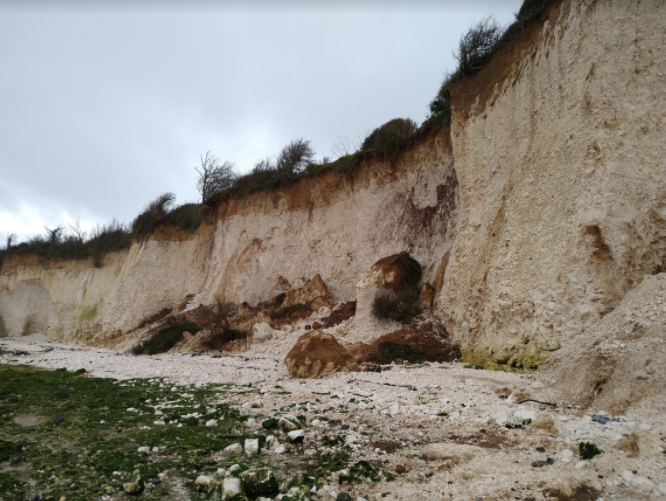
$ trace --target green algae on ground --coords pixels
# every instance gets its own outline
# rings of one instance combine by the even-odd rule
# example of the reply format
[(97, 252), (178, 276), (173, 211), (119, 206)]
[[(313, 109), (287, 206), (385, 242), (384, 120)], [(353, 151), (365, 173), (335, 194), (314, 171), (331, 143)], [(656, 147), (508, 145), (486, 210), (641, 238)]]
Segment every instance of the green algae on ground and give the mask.
[[(68, 501), (87, 500), (96, 495), (121, 493), (122, 484), (140, 476), (144, 481), (154, 480), (152, 491), (144, 493), (143, 497), (168, 496), (170, 491), (169, 483), (156, 480), (158, 472), (170, 472), (169, 476), (184, 482), (187, 489), (195, 493), (194, 480), (198, 474), (213, 474), (219, 466), (233, 463), (210, 461), (211, 456), (232, 443), (258, 436), (254, 433), (231, 439), (228, 434), (235, 424), (246, 419), (239, 411), (219, 402), (230, 387), (222, 385), (209, 385), (204, 388), (174, 386), (158, 379), (117, 381), (112, 379), (94, 378), (68, 371), (46, 371), (28, 367), (0, 366), (0, 450), (4, 461), (13, 456), (20, 457), (18, 467), (2, 474), (0, 481), (3, 500), (25, 500), (37, 494), (47, 500), (66, 496)], [(47, 422), (35, 426), (21, 427), (13, 422), (13, 415), (37, 415)], [(154, 424), (164, 419), (179, 420), (191, 414), (197, 415), (195, 426), (185, 426)], [(248, 463), (255, 467), (264, 466), (260, 457), (248, 457)], [(150, 453), (138, 452), (138, 447), (157, 447), (160, 452)], [(217, 426), (204, 426), (207, 420), (217, 420)]]

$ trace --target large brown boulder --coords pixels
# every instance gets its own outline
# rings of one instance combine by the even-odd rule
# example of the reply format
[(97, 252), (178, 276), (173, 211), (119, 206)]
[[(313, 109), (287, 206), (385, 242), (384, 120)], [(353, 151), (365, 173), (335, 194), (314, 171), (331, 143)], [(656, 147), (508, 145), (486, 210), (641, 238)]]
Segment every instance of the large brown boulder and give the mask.
[(332, 374), (339, 371), (358, 371), (358, 367), (354, 362), (352, 357), (345, 348), (338, 342), (334, 336), (321, 331), (314, 330), (302, 335), (287, 355), (284, 361), (291, 376), (295, 378), (316, 378)]

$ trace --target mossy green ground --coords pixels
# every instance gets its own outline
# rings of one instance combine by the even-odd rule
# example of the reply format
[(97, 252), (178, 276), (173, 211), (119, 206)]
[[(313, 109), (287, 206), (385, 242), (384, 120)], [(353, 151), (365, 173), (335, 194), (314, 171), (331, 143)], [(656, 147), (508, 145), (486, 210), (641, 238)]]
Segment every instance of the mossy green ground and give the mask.
[[(214, 476), (217, 469), (241, 462), (243, 469), (268, 466), (284, 484), (310, 484), (311, 475), (351, 468), (343, 451), (326, 461), (315, 459), (301, 476), (297, 464), (303, 464), (302, 450), (295, 447), (285, 456), (237, 456), (220, 460), (219, 452), (228, 445), (253, 437), (261, 439), (272, 432), (262, 429), (242, 429), (243, 437), (226, 437), (247, 418), (224, 402), (225, 398), (259, 391), (250, 385), (211, 384), (198, 388), (193, 385), (175, 386), (162, 379), (119, 380), (90, 377), (84, 372), (50, 371), (24, 366), (0, 366), (0, 461), (5, 468), (0, 470), (0, 500), (26, 500), (37, 494), (46, 500), (57, 500), (64, 495), (68, 501), (92, 500), (107, 496), (111, 499), (126, 499), (121, 485), (140, 476), (149, 487), (140, 497), (144, 499), (214, 499), (219, 493), (203, 494), (196, 491), (194, 481), (200, 473)], [(137, 452), (141, 446), (158, 447), (160, 452), (150, 453)], [(171, 421), (176, 419), (184, 426), (153, 424), (156, 420)], [(204, 426), (210, 418), (219, 421), (215, 427)], [(9, 467), (9, 460), (19, 457), (21, 462)], [(378, 470), (368, 475), (369, 479), (380, 478)], [(293, 412), (293, 404), (284, 408), (282, 412)], [(160, 472), (168, 474), (161, 482), (157, 477)], [(253, 418), (261, 420), (263, 416), (254, 413)], [(158, 403), (161, 414), (155, 414)]]

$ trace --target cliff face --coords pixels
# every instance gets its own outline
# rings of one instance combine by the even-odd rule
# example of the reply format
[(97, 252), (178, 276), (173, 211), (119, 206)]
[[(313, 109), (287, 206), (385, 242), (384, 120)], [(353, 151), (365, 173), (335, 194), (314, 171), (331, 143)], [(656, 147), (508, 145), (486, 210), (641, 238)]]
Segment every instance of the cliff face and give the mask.
[(22, 257), (10, 257), (4, 261), (0, 278), (0, 312), (7, 335), (16, 336), (45, 330), (50, 338), (84, 340), (98, 334), (134, 329), (146, 316), (178, 304), (188, 294), (196, 294), (196, 301), (208, 304), (217, 301), (254, 303), (290, 289), (297, 288), (319, 273), (337, 300), (355, 300), (356, 285), (376, 261), (388, 255), (408, 250), (424, 266), (424, 280), (433, 283), (442, 275), (441, 258), (451, 247), (456, 233), (459, 195), (447, 130), (438, 135), (425, 140), (407, 152), (395, 166), (383, 161), (376, 161), (351, 175), (339, 176), (335, 171), (306, 179), (292, 187), (253, 194), (247, 199), (234, 199), (219, 206), (217, 213), (194, 234), (163, 230), (145, 242), (133, 245), (129, 251), (108, 255), (102, 268), (94, 268), (90, 262), (78, 261), (51, 262)]
[(0, 278), (0, 327), (13, 336), (45, 328), (51, 338), (87, 339), (96, 334), (132, 329), (145, 317), (194, 294), (200, 302), (228, 301), (253, 303), (302, 284), (319, 273), (337, 300), (356, 300), (358, 284), (378, 259), (406, 250), (424, 266), (424, 281), (434, 285), (435, 312), (470, 356), (498, 362), (538, 364), (609, 311), (646, 275), (664, 271), (666, 252), (666, 174), (664, 128), (666, 113), (666, 58), (663, 51), (666, 4), (623, 0), (559, 2), (548, 10), (546, 22), (533, 25), (475, 76), (462, 81), (452, 89), (453, 114), (451, 128), (414, 146), (394, 166), (377, 160), (348, 177), (331, 172), (305, 179), (293, 186), (223, 203), (195, 235), (163, 232), (125, 252), (107, 256), (102, 269), (85, 262), (40, 262), (35, 258), (12, 257), (4, 261)]
[(437, 310), (461, 345), (503, 363), (515, 356), (538, 361), (597, 321), (646, 275), (663, 271), (666, 254), (666, 167), (664, 152), (666, 105), (666, 58), (663, 50), (666, 3), (620, 0), (566, 1), (551, 9), (547, 21), (499, 56), (473, 78), (460, 83), (452, 90), (453, 114), (451, 133), (457, 175), (462, 192), (460, 229)]

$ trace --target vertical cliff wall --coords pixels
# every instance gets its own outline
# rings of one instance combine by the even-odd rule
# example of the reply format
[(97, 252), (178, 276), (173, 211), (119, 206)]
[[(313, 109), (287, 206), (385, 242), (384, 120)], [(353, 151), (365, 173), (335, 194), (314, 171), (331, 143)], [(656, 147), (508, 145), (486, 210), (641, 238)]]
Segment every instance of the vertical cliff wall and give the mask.
[(189, 293), (205, 304), (216, 300), (254, 303), (295, 287), (319, 273), (337, 300), (356, 300), (358, 284), (378, 259), (408, 250), (424, 267), (424, 281), (435, 286), (435, 311), (470, 358), (535, 367), (610, 311), (644, 276), (664, 271), (666, 255), (666, 103), (666, 3), (631, 0), (566, 0), (552, 3), (542, 19), (531, 23), (496, 55), (490, 64), (452, 88), (452, 127), (411, 145), (396, 165), (377, 159), (367, 162), (350, 177), (331, 171), (302, 179), (293, 186), (225, 201), (194, 235), (164, 229), (128, 251), (106, 256), (102, 269), (81, 261), (54, 262), (16, 256), (5, 259), (0, 274), (0, 332), (14, 336), (45, 329), (51, 337), (86, 340), (97, 334), (133, 329), (144, 317), (177, 304)]
[(12, 255), (4, 261), (0, 275), (0, 316), (4, 321), (6, 335), (15, 336), (43, 327), (51, 338), (86, 340), (97, 334), (134, 329), (146, 316), (177, 304), (188, 294), (196, 294), (196, 300), (208, 304), (217, 301), (254, 303), (303, 284), (319, 273), (337, 300), (355, 300), (356, 286), (376, 261), (391, 254), (408, 251), (424, 266), (424, 280), (435, 284), (443, 273), (441, 258), (452, 246), (456, 235), (459, 195), (447, 129), (435, 136), (417, 141), (394, 165), (379, 158), (365, 163), (352, 175), (339, 175), (334, 171), (303, 179), (294, 186), (255, 193), (246, 198), (236, 198), (220, 204), (215, 215), (194, 234), (163, 229), (144, 242), (134, 244), (129, 251), (108, 255), (102, 268), (94, 268), (89, 261), (51, 261)]
[(666, 254), (666, 152), (665, 134), (666, 100), (666, 62), (665, 51), (666, 3), (622, 0), (591, 1), (564, 1), (549, 10), (545, 24), (530, 28), (523, 38), (501, 53), (475, 77), (464, 80), (453, 88), (452, 139), (456, 170), (462, 193), (460, 229), (437, 310), (462, 346), (499, 361), (535, 363), (597, 321), (646, 275), (663, 271)]

